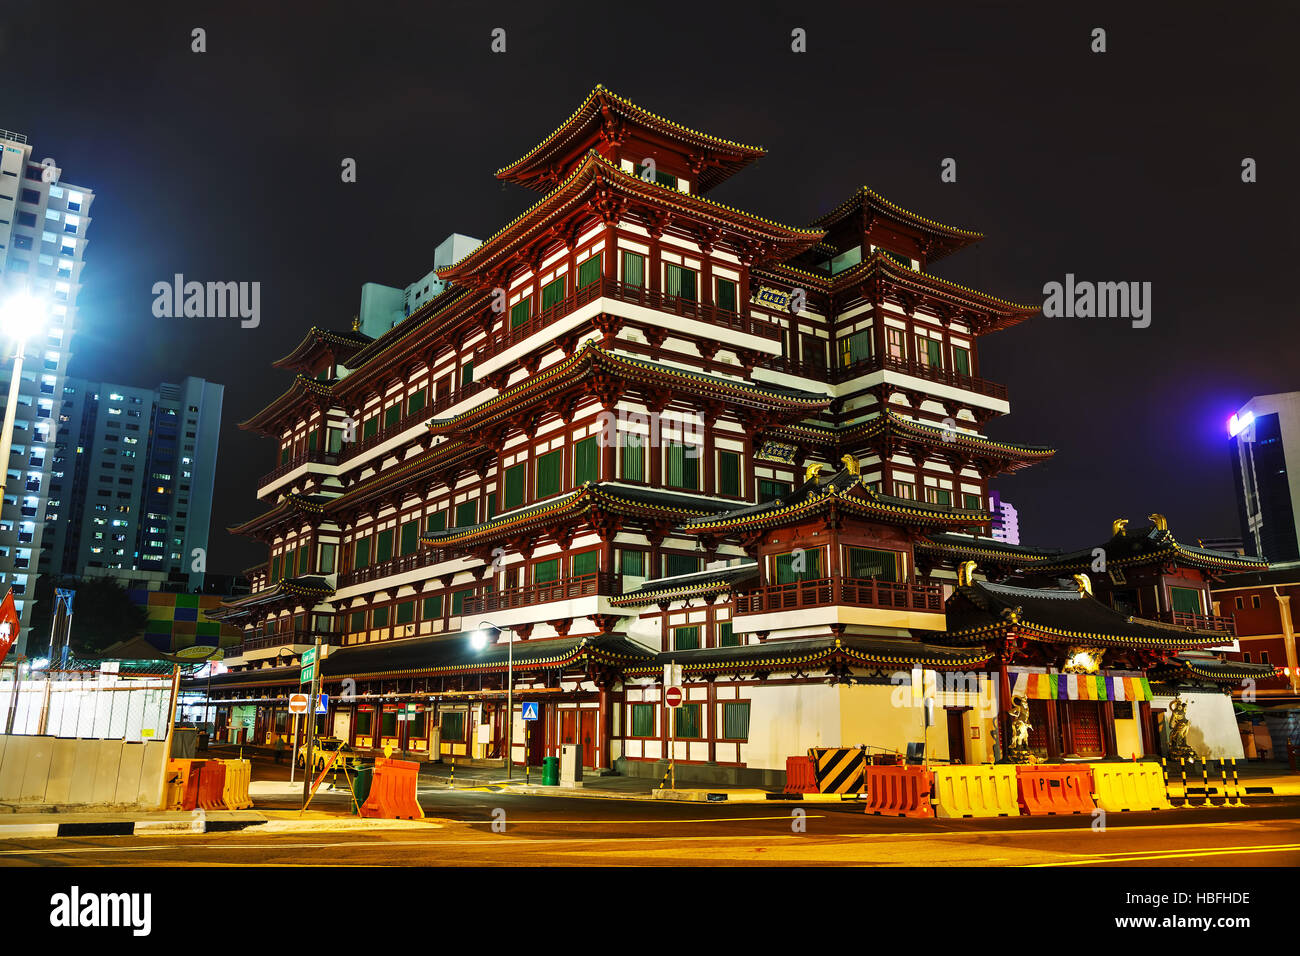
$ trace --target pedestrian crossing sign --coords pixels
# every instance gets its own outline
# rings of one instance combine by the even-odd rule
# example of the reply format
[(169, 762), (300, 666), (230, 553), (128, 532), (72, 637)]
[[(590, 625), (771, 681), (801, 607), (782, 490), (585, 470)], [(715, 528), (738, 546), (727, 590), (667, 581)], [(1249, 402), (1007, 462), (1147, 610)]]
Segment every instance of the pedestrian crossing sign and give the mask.
[(524, 702), (522, 705), (522, 719), (526, 721), (534, 721), (538, 719), (538, 704), (535, 702)]

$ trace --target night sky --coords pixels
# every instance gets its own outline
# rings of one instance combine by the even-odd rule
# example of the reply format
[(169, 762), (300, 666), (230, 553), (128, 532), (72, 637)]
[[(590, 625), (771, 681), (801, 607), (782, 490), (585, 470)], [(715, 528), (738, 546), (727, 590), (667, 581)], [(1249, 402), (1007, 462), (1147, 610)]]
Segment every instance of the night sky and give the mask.
[[(993, 483), (1019, 510), (1025, 543), (1080, 548), (1108, 537), (1111, 518), (1164, 512), (1180, 539), (1239, 534), (1227, 457), (1225, 419), (1252, 395), (1300, 388), (1296, 367), (1296, 63), (1297, 16), (1289, 4), (1187, 3), (1134, 10), (1131, 4), (983, 3), (726, 4), (264, 3), (6, 3), (0, 22), (0, 127), (27, 133), (37, 158), (55, 157), (67, 181), (96, 191), (71, 374), (147, 387), (195, 374), (227, 386), (209, 569), (234, 572), (265, 558), (264, 549), (223, 529), (260, 512), (254, 482), (276, 464), (273, 443), (235, 427), (286, 388), (291, 374), (271, 367), (314, 324), (347, 329), (366, 280), (404, 287), (431, 268), (434, 245), (452, 230), (486, 238), (538, 197), (492, 177), (564, 121), (598, 82), (686, 126), (769, 149), (768, 156), (711, 192), (712, 198), (791, 225), (807, 223), (864, 184), (919, 215), (986, 234), (984, 241), (935, 265), (934, 273), (1017, 302), (1042, 303), (1044, 283), (1065, 279), (1152, 282), (1152, 325), (1136, 330), (1125, 319), (1038, 318), (980, 340), (982, 376), (1008, 384), (1013, 413), (988, 427), (993, 436), (1060, 448), (1055, 460)], [(154, 319), (152, 285), (179, 272), (191, 280), (261, 281), (261, 326), (243, 330), (236, 319)], [(1107, 53), (1089, 52), (1093, 27), (1107, 29)], [(507, 53), (489, 52), (492, 28), (507, 30)], [(793, 28), (807, 30), (808, 53), (789, 52)], [(1242, 158), (1258, 161), (1258, 183), (1241, 183)], [(340, 182), (343, 158), (357, 159), (358, 183)], [(957, 159), (957, 183), (939, 181), (943, 158)], [(192, 28), (207, 30), (207, 53), (191, 53)]]

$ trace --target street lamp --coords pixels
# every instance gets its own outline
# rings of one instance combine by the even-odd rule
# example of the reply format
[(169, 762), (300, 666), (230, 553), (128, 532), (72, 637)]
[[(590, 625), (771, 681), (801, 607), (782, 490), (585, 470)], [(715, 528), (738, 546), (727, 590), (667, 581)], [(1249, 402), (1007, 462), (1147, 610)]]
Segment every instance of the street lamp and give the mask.
[[(13, 365), (3, 423), (0, 433), (0, 507), (7, 489), (9, 464), (12, 450), (12, 440), (17, 408), (25, 344), (28, 338), (37, 333), (44, 324), (47, 305), (44, 300), (24, 290), (12, 294), (0, 304), (0, 330), (13, 341)], [(20, 642), (18, 634), (13, 642), (18, 645), (19, 654), (25, 650), (25, 638)]]
[[(513, 758), (513, 638), (508, 643), (507, 709), (507, 721), (508, 741), (506, 759), (507, 779), (512, 779)], [(499, 633), (511, 630), (499, 628), (489, 622), (481, 622), (471, 637), (471, 644), (477, 650), (482, 650), (488, 645), (490, 636), (489, 630)]]

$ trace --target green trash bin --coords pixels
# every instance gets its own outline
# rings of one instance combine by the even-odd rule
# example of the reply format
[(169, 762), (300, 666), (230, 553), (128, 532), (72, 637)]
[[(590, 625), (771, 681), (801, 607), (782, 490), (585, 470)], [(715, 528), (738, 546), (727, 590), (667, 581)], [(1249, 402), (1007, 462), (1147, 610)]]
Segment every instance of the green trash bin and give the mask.
[(362, 767), (355, 771), (352, 781), (354, 798), (356, 802), (356, 808), (358, 812), (367, 799), (371, 786), (374, 769), (370, 767)]
[(559, 782), (559, 757), (549, 756), (543, 759), (542, 785), (549, 786), (558, 786)]

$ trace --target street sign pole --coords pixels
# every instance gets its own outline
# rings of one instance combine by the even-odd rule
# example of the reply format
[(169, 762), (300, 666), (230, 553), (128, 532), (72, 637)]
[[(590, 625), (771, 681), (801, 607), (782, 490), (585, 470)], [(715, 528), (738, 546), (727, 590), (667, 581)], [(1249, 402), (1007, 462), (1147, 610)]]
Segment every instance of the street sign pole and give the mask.
[(291, 769), (290, 784), (292, 785), (295, 781), (295, 776), (296, 758), (298, 750), (298, 713), (293, 714), (293, 739), (294, 743), (291, 761)]
[[(309, 718), (304, 722), (306, 726), (306, 747), (303, 800), (304, 811), (312, 795), (310, 790), (312, 773), (314, 767), (314, 736), (316, 715), (314, 706), (309, 706)], [(320, 658), (321, 640), (317, 635), (312, 656), (313, 672), (311, 678), (309, 690), (309, 701), (315, 702), (318, 694), (318, 687), (321, 664)]]
[[(675, 725), (676, 721), (675, 716), (677, 709), (676, 707), (671, 707), (669, 716), (670, 722), (670, 770), (671, 784), (670, 789), (675, 790)], [(676, 668), (675, 661), (670, 662), (670, 671), (673, 677), (676, 678)], [(665, 695), (667, 692), (667, 688), (665, 688)]]

